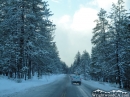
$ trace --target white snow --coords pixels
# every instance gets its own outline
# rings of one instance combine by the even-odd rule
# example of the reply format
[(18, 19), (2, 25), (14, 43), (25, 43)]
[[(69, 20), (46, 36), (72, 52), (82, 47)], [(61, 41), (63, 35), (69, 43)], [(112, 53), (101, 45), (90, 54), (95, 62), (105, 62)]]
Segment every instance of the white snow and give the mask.
[(88, 81), (82, 79), (82, 82), (88, 84), (88, 85), (93, 87), (99, 89), (106, 91), (117, 90), (119, 90), (118, 85), (110, 83), (102, 82), (90, 80), (86, 80)]
[[(7, 78), (8, 77), (0, 76), (0, 97), (3, 97), (3, 95), (11, 94), (13, 93), (25, 91), (29, 89), (30, 88), (46, 84), (57, 81), (58, 80), (64, 79), (62, 78), (65, 77), (65, 74), (60, 74), (58, 75), (52, 75), (48, 76), (46, 75), (45, 77), (45, 75), (41, 77), (43, 78), (39, 79), (35, 76), (30, 80), (24, 81), (26, 80), (22, 80), (22, 82), (21, 83), (17, 83), (16, 80), (12, 80)], [(100, 89), (104, 91), (120, 90), (122, 90), (118, 88), (118, 85), (114, 84), (107, 83), (103, 82), (101, 82), (90, 80), (83, 80), (82, 78), (82, 83), (86, 84), (96, 89)]]
[(35, 76), (30, 80), (25, 80), (27, 81), (23, 80), (22, 81), (21, 83), (17, 83), (16, 80), (12, 80), (7, 78), (8, 77), (0, 76), (0, 97), (3, 95), (7, 94), (11, 94), (16, 92), (20, 92), (20, 91), (28, 89), (32, 87), (38, 86), (50, 83), (55, 81), (58, 80), (62, 79), (65, 75), (64, 74), (61, 74), (57, 75), (49, 75), (51, 76), (47, 75), (45, 75), (41, 77), (43, 78), (39, 79)]

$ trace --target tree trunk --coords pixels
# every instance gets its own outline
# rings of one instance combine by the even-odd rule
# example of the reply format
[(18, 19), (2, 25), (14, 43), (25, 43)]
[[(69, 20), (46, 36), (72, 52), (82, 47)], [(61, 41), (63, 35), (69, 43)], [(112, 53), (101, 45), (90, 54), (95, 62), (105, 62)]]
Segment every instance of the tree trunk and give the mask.
[(20, 78), (20, 74), (19, 74), (21, 69), (22, 69), (24, 62), (24, 0), (22, 3), (22, 12), (21, 17), (22, 23), (21, 30), (20, 43), (20, 56), (18, 70), (18, 78)]
[(31, 60), (29, 57), (28, 69), (28, 79), (31, 79), (31, 63), (32, 65)]
[(116, 43), (116, 50), (117, 48), (116, 54), (116, 58), (117, 70), (118, 79), (119, 87), (122, 88), (121, 85), (121, 76), (119, 64), (119, 59), (118, 48), (119, 50), (118, 44), (118, 40)]

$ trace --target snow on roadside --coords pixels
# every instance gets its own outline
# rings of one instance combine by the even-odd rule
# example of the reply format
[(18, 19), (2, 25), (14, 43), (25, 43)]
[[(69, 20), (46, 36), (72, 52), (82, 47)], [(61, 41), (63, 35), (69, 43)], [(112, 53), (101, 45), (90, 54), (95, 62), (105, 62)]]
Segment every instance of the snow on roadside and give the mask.
[(42, 76), (42, 79), (38, 79), (35, 75), (32, 79), (28, 80), (24, 81), (26, 80), (22, 80), (22, 82), (21, 83), (17, 83), (16, 81), (5, 78), (7, 77), (0, 76), (0, 97), (3, 95), (8, 94), (9, 94), (21, 91), (29, 88), (42, 85), (50, 83), (55, 81), (58, 80), (62, 79), (65, 75), (63, 74), (59, 74), (61, 75), (52, 75), (48, 76), (46, 75)]
[(100, 82), (91, 80), (87, 80), (86, 82), (86, 80), (82, 80), (82, 82), (88, 84), (88, 85), (93, 87), (99, 89), (106, 91), (116, 90), (120, 90), (117, 85), (109, 83), (104, 82)]

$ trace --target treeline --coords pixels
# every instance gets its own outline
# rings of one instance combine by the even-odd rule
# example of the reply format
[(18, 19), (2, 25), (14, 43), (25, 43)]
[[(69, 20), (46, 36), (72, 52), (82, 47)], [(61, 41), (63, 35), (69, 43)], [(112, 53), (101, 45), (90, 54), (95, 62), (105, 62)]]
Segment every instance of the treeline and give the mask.
[(90, 80), (90, 68), (91, 70), (90, 65), (91, 59), (89, 54), (86, 50), (82, 52), (84, 53), (81, 55), (80, 52), (77, 52), (76, 56), (75, 56), (73, 64), (71, 64), (70, 71), (72, 73), (76, 73), (83, 74), (85, 80), (87, 78), (88, 79), (89, 78)]
[(18, 78), (31, 79), (31, 78), (36, 72), (38, 77), (42, 76), (43, 74), (52, 73), (66, 73), (68, 68), (66, 64), (60, 60), (59, 55), (59, 53), (57, 49), (56, 44), (53, 40), (54, 38), (54, 33), (56, 26), (49, 18), (53, 15), (48, 7), (48, 3), (42, 0), (0, 0), (0, 74), (6, 75), (10, 78)]
[(91, 41), (93, 45), (92, 49), (91, 58), (90, 58), (88, 53), (86, 53), (86, 57), (84, 62), (83, 60), (83, 63), (86, 65), (82, 65), (82, 56), (83, 57), (85, 53), (82, 55), (78, 52), (75, 58), (74, 62), (71, 67), (74, 73), (77, 69), (77, 71), (80, 72), (85, 75), (86, 74), (88, 74), (87, 78), (88, 77), (89, 77), (94, 80), (99, 81), (114, 83), (118, 84), (120, 88), (130, 88), (130, 44), (130, 15), (128, 11), (124, 8), (124, 4), (123, 0), (118, 0), (117, 4), (112, 4), (111, 12), (107, 13), (108, 12), (103, 9), (102, 8), (98, 14), (98, 18), (96, 21), (95, 19), (96, 25), (93, 30), (93, 36), (91, 40)]
[(111, 12), (109, 13), (108, 13), (103, 9), (102, 8), (98, 14), (98, 19), (94, 22), (96, 22), (96, 26), (93, 30), (92, 44), (93, 44), (91, 60), (92, 60), (91, 67), (92, 70), (91, 75), (94, 80), (103, 81), (108, 82), (115, 83), (119, 84), (119, 87), (122, 88), (130, 88), (130, 74), (129, 76), (130, 70), (130, 28), (130, 15), (126, 9), (124, 8), (124, 4), (123, 0), (118, 0), (117, 4), (112, 4)]

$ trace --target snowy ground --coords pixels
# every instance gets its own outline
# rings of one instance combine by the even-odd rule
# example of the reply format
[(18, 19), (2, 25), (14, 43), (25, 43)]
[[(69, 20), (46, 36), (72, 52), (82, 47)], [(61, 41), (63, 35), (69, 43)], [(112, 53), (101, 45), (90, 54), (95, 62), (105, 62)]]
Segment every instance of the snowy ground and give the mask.
[(42, 79), (38, 79), (36, 76), (31, 79), (32, 80), (26, 80), (28, 81), (22, 80), (22, 82), (21, 83), (17, 83), (15, 80), (11, 80), (6, 77), (2, 76), (0, 76), (0, 97), (3, 95), (7, 94), (11, 94), (17, 92), (18, 92), (29, 89), (29, 88), (38, 86), (46, 84), (48, 84), (55, 81), (55, 80), (59, 80), (63, 78), (65, 75), (63, 74), (59, 74), (61, 75), (49, 75), (51, 76), (46, 75), (42, 76)]
[[(43, 76), (42, 79), (37, 79), (37, 77), (33, 77), (33, 79), (25, 81), (24, 80), (20, 83), (15, 82), (17, 81), (7, 79), (6, 77), (0, 76), (0, 97), (4, 97), (3, 95), (7, 94), (11, 95), (9, 94), (20, 92), (25, 91), (31, 88), (33, 88), (37, 86), (40, 86), (46, 84), (50, 85), (48, 84), (54, 82), (55, 82), (55, 81), (63, 79), (66, 75), (65, 74), (62, 74), (58, 75), (53, 75), (47, 76)], [(101, 82), (98, 82), (90, 80), (86, 80), (88, 81), (82, 79), (82, 83), (86, 84), (96, 89), (101, 89), (105, 91), (118, 90), (120, 89), (114, 84), (105, 83)]]
[(92, 87), (94, 87), (105, 91), (118, 90), (119, 90), (118, 85), (104, 82), (100, 82), (91, 80), (87, 80), (86, 82), (86, 80), (82, 80), (82, 82), (87, 84), (91, 86)]

